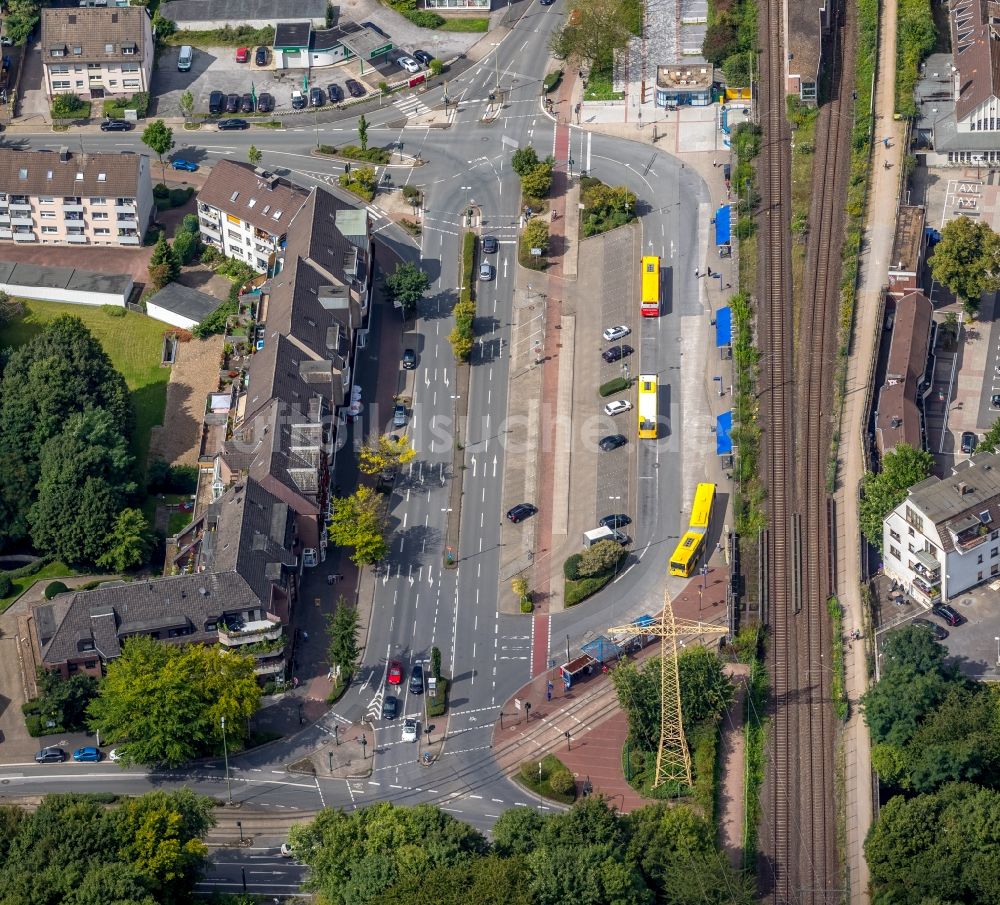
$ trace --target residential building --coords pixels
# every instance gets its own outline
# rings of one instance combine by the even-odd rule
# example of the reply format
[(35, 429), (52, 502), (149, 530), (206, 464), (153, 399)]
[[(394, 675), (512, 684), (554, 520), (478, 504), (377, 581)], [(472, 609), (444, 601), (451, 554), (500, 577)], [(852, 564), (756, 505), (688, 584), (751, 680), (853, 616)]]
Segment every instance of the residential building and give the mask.
[(32, 628), (37, 660), (44, 668), (58, 671), (66, 677), (79, 672), (100, 676), (107, 662), (119, 656), (128, 639), (142, 634), (169, 643), (217, 643), (229, 649), (243, 651), (255, 657), (257, 675), (267, 678), (284, 672), (286, 640), (285, 631), (297, 595), (299, 574), (295, 520), (285, 504), (251, 481), (235, 485), (180, 534), (169, 566), (174, 575), (151, 580), (115, 583), (95, 590), (63, 594), (32, 608)]
[(785, 17), (787, 40), (787, 51), (785, 64), (787, 92), (795, 96), (808, 105), (815, 106), (818, 101), (818, 88), (823, 61), (824, 42), (830, 30), (830, 16), (827, 0), (785, 0)]
[(198, 216), (202, 240), (228, 256), (242, 260), (259, 272), (268, 272), (273, 265), (276, 253), (284, 242), (289, 225), (307, 197), (308, 192), (284, 179), (248, 164), (222, 160), (215, 164), (198, 195)]
[(46, 94), (50, 97), (60, 94), (75, 94), (87, 100), (149, 91), (155, 52), (150, 18), (144, 6), (103, 8), (42, 8), (40, 46)]
[(879, 392), (875, 420), (877, 444), (882, 455), (903, 443), (919, 450), (925, 447), (925, 430), (923, 400), (931, 387), (929, 358), (933, 307), (929, 300), (922, 292), (914, 291), (888, 304), (892, 321), (892, 333), (884, 383)]
[(926, 212), (922, 206), (910, 205), (900, 205), (897, 210), (894, 241), (888, 271), (889, 294), (897, 297), (901, 297), (920, 288), (922, 271), (929, 239), (926, 228)]
[(329, 5), (327, 0), (284, 0), (279, 4), (266, 0), (168, 0), (160, 5), (161, 15), (175, 23), (178, 29), (193, 30), (211, 30), (245, 25), (258, 29), (268, 27), (275, 28), (284, 23), (307, 23), (320, 28), (325, 27)]
[(884, 571), (919, 602), (926, 604), (950, 600), (977, 585), (1000, 577), (1000, 454), (980, 453), (955, 465), (950, 475), (943, 478), (930, 477), (911, 488), (906, 499), (890, 512), (883, 522)]
[(0, 240), (49, 244), (140, 245), (152, 215), (153, 205), (148, 156), (130, 152), (77, 154), (63, 148), (57, 153), (46, 151), (28, 151), (0, 148)]
[(700, 64), (657, 66), (655, 105), (662, 108), (671, 105), (709, 106), (713, 101), (714, 67), (706, 63)]

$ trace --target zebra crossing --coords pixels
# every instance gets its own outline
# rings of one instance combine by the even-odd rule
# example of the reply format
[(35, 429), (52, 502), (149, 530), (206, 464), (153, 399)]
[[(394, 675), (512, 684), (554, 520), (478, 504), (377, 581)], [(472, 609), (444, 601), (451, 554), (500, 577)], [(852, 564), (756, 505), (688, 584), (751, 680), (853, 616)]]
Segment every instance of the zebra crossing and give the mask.
[(426, 105), (418, 96), (411, 94), (399, 98), (393, 102), (393, 106), (408, 117), (422, 115), (430, 112), (431, 108)]

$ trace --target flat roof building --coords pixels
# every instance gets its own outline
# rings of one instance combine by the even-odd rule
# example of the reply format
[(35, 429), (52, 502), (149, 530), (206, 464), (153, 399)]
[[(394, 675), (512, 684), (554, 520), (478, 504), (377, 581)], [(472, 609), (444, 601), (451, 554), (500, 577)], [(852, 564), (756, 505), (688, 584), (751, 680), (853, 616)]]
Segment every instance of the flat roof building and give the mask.
[(895, 233), (888, 271), (889, 293), (899, 297), (918, 289), (928, 241), (925, 228), (926, 224), (926, 210), (920, 205), (900, 205), (897, 210)]

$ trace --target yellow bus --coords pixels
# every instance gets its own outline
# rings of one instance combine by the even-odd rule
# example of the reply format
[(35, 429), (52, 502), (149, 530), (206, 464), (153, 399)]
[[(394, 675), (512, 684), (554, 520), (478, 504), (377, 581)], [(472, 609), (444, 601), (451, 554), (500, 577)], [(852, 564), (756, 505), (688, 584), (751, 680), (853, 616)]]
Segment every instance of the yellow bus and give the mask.
[(699, 483), (697, 487), (692, 507), (689, 525), (692, 531), (705, 531), (709, 528), (716, 487), (711, 483)]
[(641, 315), (645, 317), (657, 317), (661, 314), (660, 289), (660, 259), (656, 256), (646, 256), (641, 259), (642, 274), (641, 287), (642, 294), (641, 301)]
[(689, 530), (684, 534), (670, 559), (669, 569), (671, 576), (690, 577), (699, 559), (705, 540), (704, 532)]
[(657, 381), (655, 375), (640, 375), (638, 379), (638, 435), (640, 439), (657, 439), (658, 394)]

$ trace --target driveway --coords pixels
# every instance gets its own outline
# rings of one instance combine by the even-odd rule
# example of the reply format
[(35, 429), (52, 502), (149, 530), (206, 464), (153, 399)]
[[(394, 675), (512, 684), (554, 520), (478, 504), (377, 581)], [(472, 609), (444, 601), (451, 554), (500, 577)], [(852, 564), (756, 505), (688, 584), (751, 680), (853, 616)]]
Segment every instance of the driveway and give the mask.
[(47, 123), (51, 122), (49, 103), (43, 85), (43, 73), (40, 49), (38, 43), (34, 43), (24, 50), (23, 59), (24, 67), (20, 84), (21, 98), (18, 123), (22, 124), (43, 122)]

